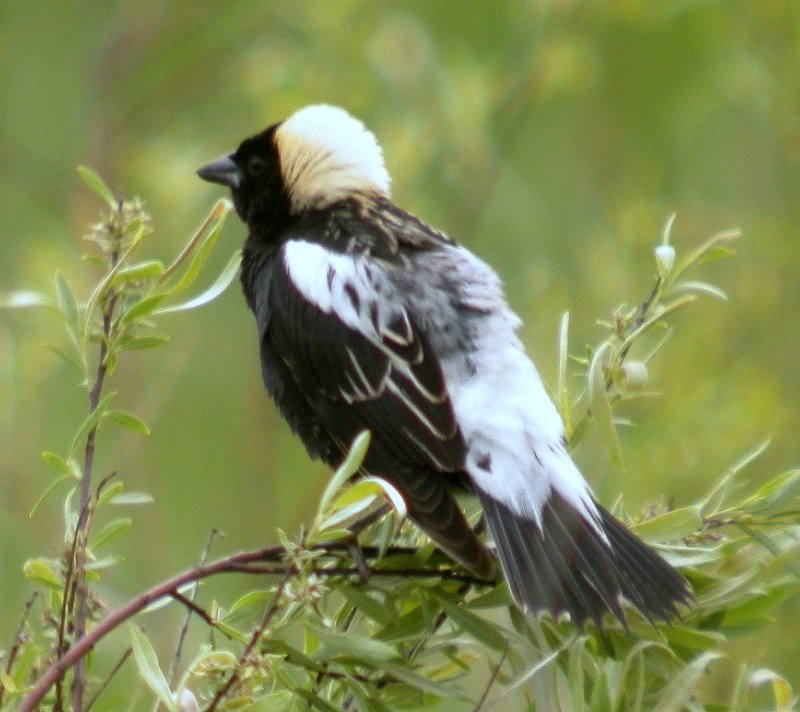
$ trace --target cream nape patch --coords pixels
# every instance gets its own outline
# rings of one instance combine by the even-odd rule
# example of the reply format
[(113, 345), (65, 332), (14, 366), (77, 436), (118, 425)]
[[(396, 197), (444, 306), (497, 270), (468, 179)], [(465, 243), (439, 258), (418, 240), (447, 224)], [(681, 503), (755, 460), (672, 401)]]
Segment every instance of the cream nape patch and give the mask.
[(276, 131), (275, 138), (281, 161), (282, 176), (293, 208), (297, 211), (314, 208), (319, 209), (351, 196), (373, 192), (389, 193), (390, 179), (384, 163), (382, 150), (373, 134), (359, 121), (340, 108), (327, 105), (312, 105), (298, 111), (283, 123)]

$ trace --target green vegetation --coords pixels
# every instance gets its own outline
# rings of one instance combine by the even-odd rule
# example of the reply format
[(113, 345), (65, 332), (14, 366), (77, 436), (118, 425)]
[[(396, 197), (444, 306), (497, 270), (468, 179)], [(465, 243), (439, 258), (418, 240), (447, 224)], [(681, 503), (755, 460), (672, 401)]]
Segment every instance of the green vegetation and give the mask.
[[(576, 458), (604, 504), (629, 512), (644, 537), (663, 542), (698, 587), (698, 605), (674, 631), (705, 632), (693, 645), (675, 642), (668, 653), (652, 628), (633, 620), (634, 638), (608, 633), (629, 657), (606, 658), (593, 631), (583, 638), (561, 622), (530, 632), (505, 616), (501, 590), (478, 612), (508, 630), (528, 664), (509, 654), (488, 697), (564, 646), (534, 677), (553, 685), (579, 668), (587, 697), (626, 674), (630, 682), (658, 668), (679, 687), (700, 678), (703, 698), (744, 709), (774, 708), (799, 685), (800, 638), (790, 529), (763, 521), (792, 508), (791, 493), (798, 457), (800, 381), (797, 377), (800, 159), (796, 119), (800, 112), (800, 7), (790, 2), (507, 2), (487, 14), (485, 3), (329, 3), (231, 4), (169, 2), (1, 6), (0, 190), (5, 197), (0, 272), (0, 594), (6, 613), (0, 621), (0, 670), (4, 670), (26, 602), (36, 587), (48, 594), (35, 600), (27, 621), (41, 631), (43, 605), (54, 604), (65, 573), (58, 562), (82, 499), (74, 469), (83, 470), (87, 429), (86, 365), (50, 309), (22, 308), (43, 302), (67, 312), (81, 314), (103, 275), (77, 263), (78, 238), (95, 219), (96, 206), (75, 176), (74, 165), (89, 162), (118, 190), (143, 195), (158, 231), (146, 239), (130, 282), (138, 300), (185, 247), (187, 230), (219, 195), (194, 177), (193, 170), (240, 138), (308, 103), (329, 100), (363, 118), (384, 144), (397, 200), (489, 261), (503, 276), (513, 306), (526, 321), (522, 336), (565, 415), (569, 410)], [(126, 489), (96, 513), (91, 530), (99, 561), (125, 563), (86, 574), (95, 596), (89, 625), (163, 579), (195, 566), (213, 527), (226, 533), (214, 539), (209, 557), (276, 544), (276, 528), (308, 537), (329, 472), (307, 456), (270, 407), (261, 387), (254, 324), (235, 288), (200, 311), (146, 317), (158, 326), (135, 336), (153, 349), (119, 351), (94, 452), (92, 492), (110, 474), (105, 493), (124, 481)], [(735, 258), (704, 265), (690, 277), (722, 285), (730, 299), (706, 298), (667, 317), (677, 329), (645, 333), (618, 368), (612, 366), (660, 267), (653, 258), (665, 217), (675, 212), (676, 266), (708, 235), (733, 225), (743, 230)], [(233, 603), (255, 589), (261, 592), (231, 625), (247, 637), (281, 580), (219, 575), (201, 586), (198, 602), (226, 617)], [(176, 603), (138, 619), (167, 671), (184, 613)], [(148, 708), (153, 694), (136, 682), (131, 657), (92, 709)], [(230, 220), (192, 290), (158, 305), (177, 304), (212, 285), (244, 237), (241, 227)], [(90, 697), (131, 642), (124, 627), (100, 646), (90, 662)], [(435, 616), (434, 590), (453, 607), (455, 582), (428, 581), (399, 592), (391, 605), (422, 605)], [(480, 657), (464, 692), (476, 701), (501, 655), (483, 641), (466, 650)], [(196, 621), (186, 637), (184, 664), (211, 638), (238, 658), (244, 648)], [(324, 579), (320, 609), (336, 624), (342, 582)], [(707, 498), (744, 452), (760, 457)], [(473, 633), (452, 617), (439, 634), (474, 641)], [(96, 357), (100, 345), (78, 331), (76, 345)], [(371, 634), (381, 621), (356, 620), (355, 634)], [(375, 578), (364, 592), (383, 603), (373, 586), (405, 586)], [(416, 544), (415, 531), (403, 528), (395, 545)], [(13, 662), (21, 681), (36, 655)], [(682, 546), (703, 552), (704, 561), (683, 560)], [(344, 653), (327, 639), (329, 659), (339, 665)], [(600, 405), (594, 424), (582, 419), (589, 404)], [(353, 565), (339, 552), (319, 564)], [(27, 572), (50, 580), (51, 589), (23, 578)], [(28, 515), (52, 482), (63, 475), (63, 481)], [(53, 648), (37, 633), (37, 656)], [(78, 367), (48, 351), (48, 346), (66, 353)], [(448, 565), (432, 555), (419, 566)]]

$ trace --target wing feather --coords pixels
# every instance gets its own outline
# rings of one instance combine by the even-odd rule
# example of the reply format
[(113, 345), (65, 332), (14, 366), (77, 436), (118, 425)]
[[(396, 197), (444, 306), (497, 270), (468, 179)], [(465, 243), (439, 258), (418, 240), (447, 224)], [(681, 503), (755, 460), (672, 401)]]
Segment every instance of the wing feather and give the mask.
[[(264, 337), (290, 370), (292, 376), (310, 404), (323, 418), (333, 438), (345, 447), (360, 430), (367, 428), (382, 442), (387, 460), (395, 459), (402, 464), (458, 473), (464, 466), (465, 446), (455, 418), (438, 358), (396, 295), (387, 294), (388, 280), (382, 280), (382, 269), (366, 262), (368, 258), (331, 252), (318, 245), (293, 249), (291, 241), (281, 250), (270, 288), (270, 325)], [(379, 463), (384, 474), (392, 468), (392, 462)]]

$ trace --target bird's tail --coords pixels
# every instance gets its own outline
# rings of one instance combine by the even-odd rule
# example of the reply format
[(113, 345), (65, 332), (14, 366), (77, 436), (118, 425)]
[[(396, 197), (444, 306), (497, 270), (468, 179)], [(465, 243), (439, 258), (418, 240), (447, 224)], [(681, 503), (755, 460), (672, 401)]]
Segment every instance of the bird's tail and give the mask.
[(689, 603), (691, 596), (687, 583), (677, 571), (595, 501), (601, 531), (554, 489), (541, 512), (541, 527), (485, 493), (477, 490), (514, 600), (531, 612), (546, 610), (556, 615), (566, 611), (582, 627), (589, 618), (602, 628), (602, 616), (609, 611), (626, 625), (619, 599), (624, 598), (650, 620), (657, 618), (667, 620), (677, 614), (676, 603)]
[(467, 521), (450, 488), (440, 473), (435, 473), (424, 470), (415, 470), (413, 476), (402, 479), (401, 485), (409, 516), (445, 553), (477, 576), (488, 580), (494, 578), (496, 568), (494, 555), (480, 540)]

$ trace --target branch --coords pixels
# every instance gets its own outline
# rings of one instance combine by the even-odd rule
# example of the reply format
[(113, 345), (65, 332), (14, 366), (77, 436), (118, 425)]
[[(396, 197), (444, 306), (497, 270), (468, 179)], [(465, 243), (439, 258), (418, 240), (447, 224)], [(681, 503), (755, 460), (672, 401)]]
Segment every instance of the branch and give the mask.
[[(12, 671), (15, 660), (20, 648), (24, 641), (25, 635), (25, 626), (32, 607), (39, 593), (35, 591), (25, 604), (18, 628), (9, 655), (5, 669), (5, 674), (10, 675)], [(5, 687), (0, 680), (0, 706), (1, 708), (5, 692)]]
[[(77, 600), (74, 622), (74, 638), (77, 643), (85, 636), (88, 613), (88, 591), (86, 586), (85, 569), (89, 527), (91, 517), (90, 496), (97, 431), (99, 426), (95, 425), (89, 432), (87, 436), (83, 471), (80, 483), (80, 515), (73, 544), (72, 556), (74, 561), (74, 589)], [(117, 294), (111, 294), (102, 315), (102, 337), (99, 350), (96, 379), (89, 393), (89, 414), (97, 409), (107, 373), (107, 364), (106, 360), (114, 312), (117, 301)], [(77, 662), (72, 687), (72, 709), (78, 711), (83, 709), (83, 700), (86, 684), (85, 666), (81, 657)], [(116, 249), (111, 254), (111, 270), (117, 265), (119, 255)], [(121, 200), (118, 211), (122, 212)], [(87, 319), (91, 318), (91, 314), (87, 314)]]
[[(166, 597), (172, 597), (186, 605), (186, 600), (178, 591), (184, 585), (223, 573), (239, 573), (281, 575), (287, 578), (301, 574), (296, 565), (285, 561), (286, 551), (281, 545), (258, 550), (234, 554), (207, 565), (200, 565), (165, 581), (135, 598), (116, 611), (110, 614), (69, 649), (46, 671), (22, 702), (16, 712), (33, 712), (51, 687), (55, 684), (108, 634), (122, 624), (152, 604)], [(446, 568), (440, 569), (378, 569), (370, 568), (371, 575), (377, 577), (408, 578), (445, 578), (475, 585), (486, 585), (487, 581)], [(359, 568), (334, 565), (311, 569), (313, 573), (322, 576), (359, 576)], [(309, 551), (332, 554), (347, 554), (347, 547), (337, 543), (313, 546)], [(409, 547), (390, 547), (384, 555), (403, 554), (417, 551)], [(365, 556), (374, 559), (381, 554), (379, 548), (372, 546), (361, 549)], [(258, 562), (276, 562), (275, 566), (260, 566)]]

